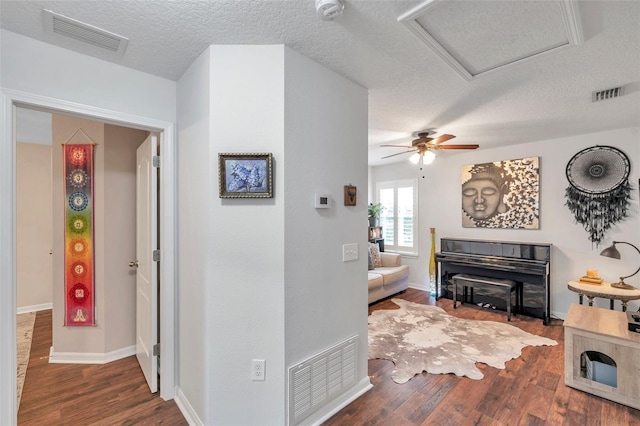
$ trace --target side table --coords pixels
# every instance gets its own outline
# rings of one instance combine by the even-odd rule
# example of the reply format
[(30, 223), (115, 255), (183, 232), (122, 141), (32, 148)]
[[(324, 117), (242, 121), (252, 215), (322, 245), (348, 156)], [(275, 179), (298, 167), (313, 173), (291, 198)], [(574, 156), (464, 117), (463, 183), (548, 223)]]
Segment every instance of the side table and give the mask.
[[(564, 335), (565, 349), (564, 376), (566, 385), (640, 410), (640, 365), (638, 361), (640, 357), (640, 333), (628, 331), (626, 314), (619, 311), (615, 311), (575, 304), (571, 304), (567, 315), (564, 321)], [(581, 362), (582, 355), (588, 351), (595, 351), (609, 356), (615, 363), (613, 370), (616, 378), (616, 384), (612, 386), (600, 381), (590, 379), (584, 369)]]
[(622, 304), (622, 311), (626, 312), (627, 306), (627, 302), (631, 300), (636, 300), (640, 299), (640, 290), (636, 289), (632, 290), (620, 289), (612, 287), (610, 283), (603, 283), (599, 285), (595, 284), (583, 283), (575, 281), (568, 281), (568, 289), (579, 294), (579, 301), (582, 306), (583, 300), (583, 296), (587, 296), (589, 306), (593, 306), (593, 299), (597, 297), (610, 299), (610, 309), (614, 310), (614, 300), (620, 300)]

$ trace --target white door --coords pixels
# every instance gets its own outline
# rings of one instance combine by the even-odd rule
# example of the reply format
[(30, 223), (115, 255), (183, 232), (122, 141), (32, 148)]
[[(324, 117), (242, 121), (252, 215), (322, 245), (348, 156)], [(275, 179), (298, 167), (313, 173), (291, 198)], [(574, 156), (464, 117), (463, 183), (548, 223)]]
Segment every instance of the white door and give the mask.
[(157, 326), (158, 293), (157, 282), (157, 263), (153, 261), (153, 250), (157, 249), (157, 175), (152, 161), (156, 151), (157, 137), (149, 136), (137, 150), (136, 197), (136, 254), (137, 258), (136, 291), (136, 354), (142, 370), (152, 393), (158, 392), (158, 360), (154, 353), (153, 347), (157, 342), (158, 331)]

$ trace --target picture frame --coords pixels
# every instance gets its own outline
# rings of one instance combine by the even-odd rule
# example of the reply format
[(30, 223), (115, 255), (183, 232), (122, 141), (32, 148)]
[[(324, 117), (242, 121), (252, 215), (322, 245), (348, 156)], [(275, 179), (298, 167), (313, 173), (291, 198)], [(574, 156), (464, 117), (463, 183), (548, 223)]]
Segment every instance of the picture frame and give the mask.
[(356, 206), (357, 202), (357, 187), (350, 184), (344, 186), (344, 205), (347, 206)]
[(218, 153), (219, 198), (273, 198), (273, 161), (271, 153)]
[(518, 229), (540, 229), (540, 211), (539, 207), (540, 193), (540, 161), (539, 157), (524, 158), (466, 165), (462, 167), (462, 183), (461, 187), (462, 213), (462, 227), (467, 228)]

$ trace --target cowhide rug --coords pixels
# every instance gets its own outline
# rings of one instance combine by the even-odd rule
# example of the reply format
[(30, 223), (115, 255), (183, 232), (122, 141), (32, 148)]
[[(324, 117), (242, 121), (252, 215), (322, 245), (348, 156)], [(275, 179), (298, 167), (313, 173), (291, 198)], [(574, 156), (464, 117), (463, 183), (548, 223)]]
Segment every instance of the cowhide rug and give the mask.
[(392, 375), (393, 382), (404, 383), (423, 371), (434, 374), (452, 373), (478, 380), (484, 377), (476, 366), (476, 362), (481, 362), (493, 367), (501, 369), (505, 369), (505, 362), (520, 356), (523, 347), (528, 346), (557, 345), (556, 341), (525, 332), (514, 326), (498, 322), (460, 319), (447, 314), (442, 308), (410, 302), (400, 299), (391, 300), (400, 306), (400, 310), (376, 310), (369, 317), (368, 355), (371, 360), (377, 358), (391, 360), (395, 365)]

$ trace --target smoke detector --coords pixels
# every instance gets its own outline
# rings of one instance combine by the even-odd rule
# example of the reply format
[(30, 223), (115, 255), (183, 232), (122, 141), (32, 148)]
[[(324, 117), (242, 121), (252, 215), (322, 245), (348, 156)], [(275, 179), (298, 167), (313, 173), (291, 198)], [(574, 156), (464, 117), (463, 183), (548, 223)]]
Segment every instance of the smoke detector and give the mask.
[(332, 20), (338, 16), (341, 15), (344, 9), (344, 0), (316, 0), (316, 9), (319, 17), (323, 20), (328, 21)]

